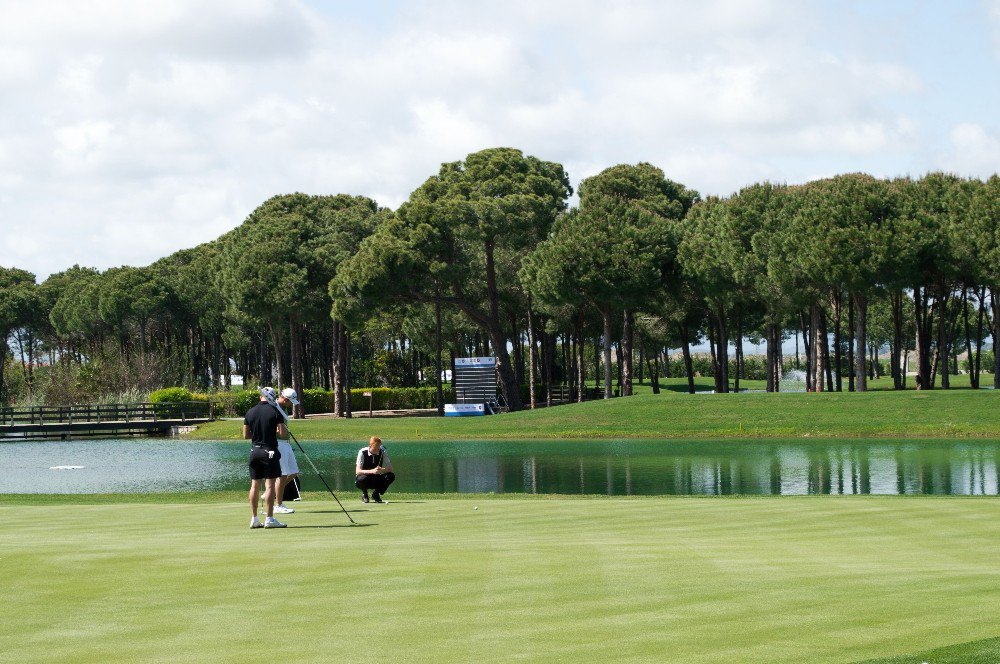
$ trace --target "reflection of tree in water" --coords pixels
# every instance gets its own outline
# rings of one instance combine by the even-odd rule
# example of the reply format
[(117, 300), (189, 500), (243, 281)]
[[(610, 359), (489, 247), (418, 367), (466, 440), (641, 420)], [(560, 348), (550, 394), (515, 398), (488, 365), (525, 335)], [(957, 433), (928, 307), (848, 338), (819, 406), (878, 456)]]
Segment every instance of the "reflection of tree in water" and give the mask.
[(831, 470), (829, 457), (830, 451), (814, 448), (810, 448), (809, 454), (808, 489), (808, 494), (826, 494), (830, 493)]
[(867, 446), (859, 446), (852, 449), (855, 462), (853, 465), (854, 472), (852, 474), (852, 493), (871, 494), (871, 468)]
[(780, 456), (776, 448), (771, 447), (769, 456), (770, 460), (769, 487), (771, 495), (780, 495), (782, 492), (782, 468)]
[[(419, 458), (408, 458), (406, 444), (394, 444), (394, 461), (399, 467), (397, 491), (597, 494), (616, 495), (733, 495), (862, 494), (995, 495), (1000, 481), (1000, 445), (995, 443), (889, 442), (824, 444), (820, 442), (757, 445), (717, 441), (666, 443), (535, 443), (523, 453), (507, 448), (502, 455), (488, 455), (491, 444), (451, 445), (432, 451), (424, 444)], [(337, 489), (352, 485), (349, 471), (342, 478), (339, 468), (333, 474)], [(474, 451), (474, 455), (460, 456), (465, 450)]]

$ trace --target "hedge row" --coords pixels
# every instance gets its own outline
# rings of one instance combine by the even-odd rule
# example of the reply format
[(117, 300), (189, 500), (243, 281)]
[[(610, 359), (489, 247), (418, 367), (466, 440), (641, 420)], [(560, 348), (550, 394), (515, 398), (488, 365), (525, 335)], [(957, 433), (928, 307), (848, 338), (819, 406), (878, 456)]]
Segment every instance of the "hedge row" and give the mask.
[[(353, 411), (367, 411), (370, 405), (373, 410), (427, 409), (437, 407), (437, 392), (435, 387), (421, 387), (417, 388), (355, 388), (351, 390), (351, 407)], [(302, 403), (306, 413), (314, 413), (333, 412), (333, 391), (320, 389), (305, 389), (303, 395)], [(449, 387), (443, 389), (444, 403), (451, 403), (455, 401), (454, 390)], [(367, 392), (371, 393), (371, 397), (363, 396)]]
[[(351, 406), (353, 411), (367, 411), (369, 407), (369, 397), (364, 396), (364, 392), (372, 392), (371, 405), (374, 410), (419, 409), (437, 408), (437, 389), (433, 387), (417, 388), (356, 388), (351, 390)], [(241, 417), (259, 401), (259, 393), (253, 389), (234, 392), (221, 392), (210, 394), (193, 393), (183, 388), (167, 388), (149, 395), (152, 403), (165, 403), (187, 401), (212, 401), (216, 417)], [(333, 391), (317, 388), (304, 390), (301, 399), (305, 414), (328, 413), (333, 411)], [(446, 386), (444, 390), (444, 399), (447, 404), (455, 401), (454, 390)]]

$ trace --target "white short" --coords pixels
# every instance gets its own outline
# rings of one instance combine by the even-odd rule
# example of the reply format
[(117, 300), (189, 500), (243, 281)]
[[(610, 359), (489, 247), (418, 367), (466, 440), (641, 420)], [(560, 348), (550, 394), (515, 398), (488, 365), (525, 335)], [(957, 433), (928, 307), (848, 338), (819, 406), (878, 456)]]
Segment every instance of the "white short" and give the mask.
[(281, 475), (285, 476), (299, 473), (298, 465), (291, 446), (288, 440), (278, 440), (278, 449), (280, 453), (280, 459)]

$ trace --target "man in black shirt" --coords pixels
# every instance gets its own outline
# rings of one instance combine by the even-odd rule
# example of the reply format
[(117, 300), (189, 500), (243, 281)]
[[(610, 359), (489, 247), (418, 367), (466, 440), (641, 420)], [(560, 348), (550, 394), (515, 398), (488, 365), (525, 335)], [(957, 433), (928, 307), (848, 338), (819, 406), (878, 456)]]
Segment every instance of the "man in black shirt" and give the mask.
[[(275, 495), (275, 481), (281, 476), (280, 457), (277, 438), (288, 438), (287, 429), (281, 416), (271, 404), (276, 398), (275, 390), (269, 386), (261, 389), (260, 402), (247, 412), (243, 426), (243, 438), (252, 440), (252, 445), (249, 460), (249, 468), (251, 483), (249, 498), (252, 515), (250, 528), (280, 528), (286, 525), (273, 518)], [(258, 519), (258, 507), (261, 479), (265, 484), (264, 498), (266, 509), (266, 519), (262, 524)]]

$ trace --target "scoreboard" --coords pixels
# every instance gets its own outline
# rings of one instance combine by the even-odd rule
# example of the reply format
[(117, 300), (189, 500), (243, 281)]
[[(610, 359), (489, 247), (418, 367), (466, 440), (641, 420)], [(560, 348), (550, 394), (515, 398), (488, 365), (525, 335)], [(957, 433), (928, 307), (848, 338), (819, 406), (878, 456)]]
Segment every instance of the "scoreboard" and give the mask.
[(455, 358), (455, 374), (453, 382), (457, 404), (479, 404), (496, 402), (497, 390), (496, 358), (492, 357)]

